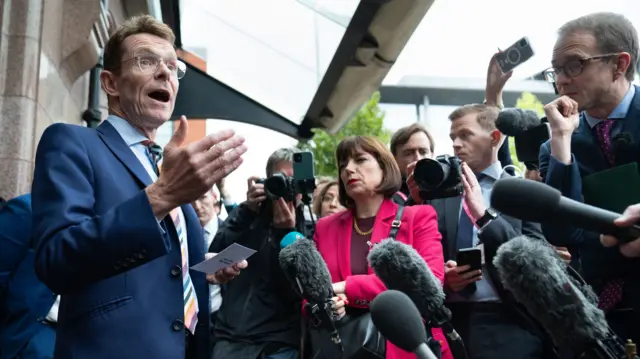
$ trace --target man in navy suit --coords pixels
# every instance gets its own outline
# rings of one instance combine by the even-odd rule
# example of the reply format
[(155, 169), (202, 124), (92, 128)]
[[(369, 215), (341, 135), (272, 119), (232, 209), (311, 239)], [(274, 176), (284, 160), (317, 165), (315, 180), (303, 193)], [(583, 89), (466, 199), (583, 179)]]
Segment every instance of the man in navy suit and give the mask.
[[(152, 358), (156, 359), (207, 358), (209, 353), (208, 283), (223, 284), (246, 266), (246, 261), (207, 276), (189, 268), (205, 259), (202, 228), (190, 203), (239, 166), (246, 148), (243, 139), (229, 130), (217, 132), (186, 146), (182, 146), (187, 133), (187, 122), (183, 115), (175, 133), (163, 151), (154, 141), (157, 128), (169, 120), (173, 110), (180, 78), (185, 75), (186, 65), (178, 60), (171, 29), (150, 16), (139, 16), (126, 21), (109, 40), (104, 50), (104, 69), (101, 75), (102, 86), (108, 97), (109, 117), (96, 129), (64, 124), (53, 124), (43, 134), (37, 150), (32, 195), (34, 238), (38, 242), (35, 261), (36, 274), (50, 289), (61, 295), (55, 352), (55, 358), (128, 359)], [(159, 158), (163, 158), (161, 175), (158, 169)]]
[(12, 199), (5, 204), (0, 205), (0, 359), (47, 359), (53, 357), (55, 338), (55, 322), (57, 315), (57, 308), (54, 304), (56, 297), (36, 276), (34, 266), (34, 252), (31, 239), (32, 222), (31, 217), (31, 197), (29, 193)]
[[(560, 190), (565, 196), (581, 202), (583, 194), (583, 177), (606, 170), (616, 165), (616, 157), (612, 150), (611, 138), (621, 133), (632, 135), (635, 143), (623, 154), (625, 158), (640, 159), (640, 152), (637, 144), (640, 139), (640, 90), (632, 84), (639, 53), (638, 34), (630, 21), (621, 15), (610, 13), (595, 13), (570, 21), (559, 30), (559, 36), (553, 51), (552, 68), (546, 74), (555, 81), (560, 97), (545, 106), (545, 112), (551, 128), (551, 139), (540, 148), (540, 173), (547, 184)], [(640, 259), (623, 256), (617, 248), (604, 248), (599, 239), (600, 234), (570, 227), (560, 223), (542, 225), (548, 240), (555, 245), (572, 247), (579, 250), (582, 274), (600, 296), (599, 306), (606, 312), (609, 323), (615, 332), (623, 338), (633, 339), (636, 343), (640, 341), (640, 327), (637, 323), (640, 312)]]

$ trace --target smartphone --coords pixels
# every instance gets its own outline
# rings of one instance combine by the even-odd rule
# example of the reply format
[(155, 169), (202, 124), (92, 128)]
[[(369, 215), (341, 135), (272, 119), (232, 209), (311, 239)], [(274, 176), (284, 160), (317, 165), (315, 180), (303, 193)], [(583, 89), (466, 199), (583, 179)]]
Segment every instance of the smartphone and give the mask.
[(477, 248), (465, 248), (467, 249), (462, 249), (458, 251), (456, 261), (458, 267), (469, 265), (471, 270), (480, 270), (481, 266), (482, 254), (481, 249)]
[(529, 39), (525, 36), (505, 50), (497, 55), (497, 61), (502, 73), (507, 73), (512, 70), (519, 65), (525, 62), (531, 58), (535, 54), (530, 44)]
[(314, 160), (313, 153), (308, 151), (303, 152), (294, 153), (293, 158), (293, 166), (294, 180), (299, 181), (307, 181), (312, 178), (315, 182), (314, 169)]

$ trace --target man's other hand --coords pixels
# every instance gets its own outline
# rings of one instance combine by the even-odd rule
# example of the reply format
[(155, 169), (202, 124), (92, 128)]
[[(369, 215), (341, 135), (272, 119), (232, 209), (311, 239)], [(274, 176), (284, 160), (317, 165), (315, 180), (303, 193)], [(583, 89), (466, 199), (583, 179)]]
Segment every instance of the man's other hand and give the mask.
[[(623, 256), (630, 258), (640, 257), (640, 237), (628, 243), (619, 243), (618, 239), (609, 235), (601, 235), (601, 242), (604, 246), (609, 247), (619, 245), (620, 251)], [(615, 224), (620, 227), (628, 227), (640, 222), (640, 204), (636, 204), (631, 206), (627, 207), (622, 216), (615, 220)]]
[[(228, 267), (221, 269), (214, 274), (207, 274), (206, 277), (207, 281), (211, 284), (224, 284), (230, 281), (240, 274), (241, 270), (247, 268), (248, 264), (247, 260), (243, 260), (243, 261)], [(218, 253), (205, 253), (205, 259), (207, 260), (215, 257)]]

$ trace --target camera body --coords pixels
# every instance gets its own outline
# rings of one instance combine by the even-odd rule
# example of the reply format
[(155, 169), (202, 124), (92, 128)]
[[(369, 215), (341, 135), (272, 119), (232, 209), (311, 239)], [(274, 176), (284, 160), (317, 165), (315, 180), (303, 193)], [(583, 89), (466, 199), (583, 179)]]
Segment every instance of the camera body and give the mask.
[(420, 197), (425, 201), (429, 200), (460, 196), (464, 190), (462, 183), (462, 162), (457, 156), (441, 155), (433, 159), (427, 158), (417, 161), (413, 174), (414, 179), (420, 190)]

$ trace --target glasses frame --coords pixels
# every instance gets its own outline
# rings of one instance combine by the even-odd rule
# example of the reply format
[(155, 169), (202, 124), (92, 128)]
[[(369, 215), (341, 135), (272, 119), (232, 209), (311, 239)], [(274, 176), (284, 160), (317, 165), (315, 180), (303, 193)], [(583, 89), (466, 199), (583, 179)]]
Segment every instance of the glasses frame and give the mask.
[[(155, 58), (158, 62), (157, 67), (152, 71), (148, 73), (155, 74), (158, 70), (161, 64), (164, 63), (167, 67), (166, 61), (162, 58), (156, 55), (150, 54), (140, 54), (123, 61), (122, 64), (135, 60), (137, 65), (138, 69), (144, 73), (148, 72), (143, 69), (140, 62), (142, 58), (147, 57), (151, 57)], [(178, 80), (182, 79), (186, 74), (187, 66), (184, 62), (177, 58), (176, 72), (172, 72)], [(182, 72), (182, 74), (179, 73)]]
[[(565, 65), (557, 67), (558, 71), (560, 74), (564, 73), (567, 77), (572, 78), (578, 77), (583, 73), (584, 69), (591, 61), (607, 59), (618, 55), (621, 53), (609, 53), (607, 54), (603, 54), (569, 61)], [(553, 66), (543, 71), (543, 74), (546, 81), (551, 83), (555, 83), (557, 74)], [(565, 70), (568, 64), (573, 62), (577, 62), (581, 65), (579, 71), (575, 74), (571, 75)]]

